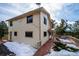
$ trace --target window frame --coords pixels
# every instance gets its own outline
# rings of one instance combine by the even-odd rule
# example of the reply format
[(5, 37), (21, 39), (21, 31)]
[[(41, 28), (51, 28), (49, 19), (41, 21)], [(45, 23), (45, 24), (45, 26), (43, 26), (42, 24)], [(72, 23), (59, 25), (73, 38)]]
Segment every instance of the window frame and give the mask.
[[(32, 23), (33, 23), (33, 15), (29, 15), (31, 16), (27, 16), (27, 24)], [(28, 18), (32, 17), (31, 18), (31, 19)]]
[(25, 37), (32, 38), (33, 38), (33, 31), (25, 31)]
[(44, 24), (47, 25), (47, 20), (45, 16), (44, 19)]
[(13, 21), (10, 21), (9, 24), (11, 26), (13, 26)]
[(11, 41), (12, 39), (12, 31), (9, 32), (10, 37), (9, 37)]
[(15, 31), (14, 34), (14, 36), (17, 36), (17, 31)]
[(47, 35), (47, 31), (44, 31), (43, 34), (44, 37), (48, 36)]

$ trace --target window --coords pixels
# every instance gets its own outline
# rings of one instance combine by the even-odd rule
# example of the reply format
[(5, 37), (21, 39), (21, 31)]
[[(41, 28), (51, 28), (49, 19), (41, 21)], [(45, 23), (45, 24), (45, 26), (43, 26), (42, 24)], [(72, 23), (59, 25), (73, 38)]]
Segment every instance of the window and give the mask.
[(32, 23), (33, 21), (33, 16), (31, 15), (32, 16), (27, 16), (27, 23)]
[(47, 32), (44, 32), (44, 37), (47, 36)]
[(17, 36), (17, 32), (14, 32), (14, 36)]
[(25, 32), (25, 37), (33, 37), (33, 32)]
[(13, 26), (13, 22), (11, 20), (10, 22), (10, 26)]
[(44, 16), (44, 24), (46, 25), (47, 24), (47, 20)]

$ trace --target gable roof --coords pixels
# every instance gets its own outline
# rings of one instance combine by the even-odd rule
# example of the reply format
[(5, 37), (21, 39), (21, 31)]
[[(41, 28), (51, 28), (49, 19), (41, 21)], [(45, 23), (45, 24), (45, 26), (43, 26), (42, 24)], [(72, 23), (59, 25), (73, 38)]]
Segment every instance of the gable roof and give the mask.
[(32, 15), (40, 12), (44, 12), (45, 13), (49, 16), (51, 15), (42, 7), (35, 9), (26, 13), (20, 15), (7, 20), (7, 21), (11, 21), (20, 19), (27, 16), (32, 14)]

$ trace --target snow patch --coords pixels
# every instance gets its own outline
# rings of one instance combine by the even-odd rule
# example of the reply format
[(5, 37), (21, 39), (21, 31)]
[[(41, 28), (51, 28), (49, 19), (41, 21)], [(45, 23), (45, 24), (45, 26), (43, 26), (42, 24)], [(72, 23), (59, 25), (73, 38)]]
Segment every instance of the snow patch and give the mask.
[(79, 49), (79, 47), (78, 47), (74, 44), (67, 44), (67, 46)]
[(51, 53), (46, 55), (47, 56), (79, 56), (79, 52), (70, 52), (66, 50), (62, 50), (60, 51), (51, 51)]
[(5, 47), (6, 45), (8, 49), (13, 52), (18, 56), (30, 56), (34, 55), (34, 54), (36, 51), (36, 49), (29, 45), (26, 45), (22, 43), (12, 42), (8, 42), (4, 43)]
[(64, 43), (64, 42), (71, 43), (71, 41), (67, 39), (60, 39), (60, 41)]

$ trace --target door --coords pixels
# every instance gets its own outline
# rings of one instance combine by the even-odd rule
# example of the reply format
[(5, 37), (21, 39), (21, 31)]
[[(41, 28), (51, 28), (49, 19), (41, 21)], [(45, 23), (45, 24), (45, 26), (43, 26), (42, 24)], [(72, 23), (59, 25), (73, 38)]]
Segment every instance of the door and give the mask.
[(10, 41), (12, 41), (12, 32), (10, 32)]

